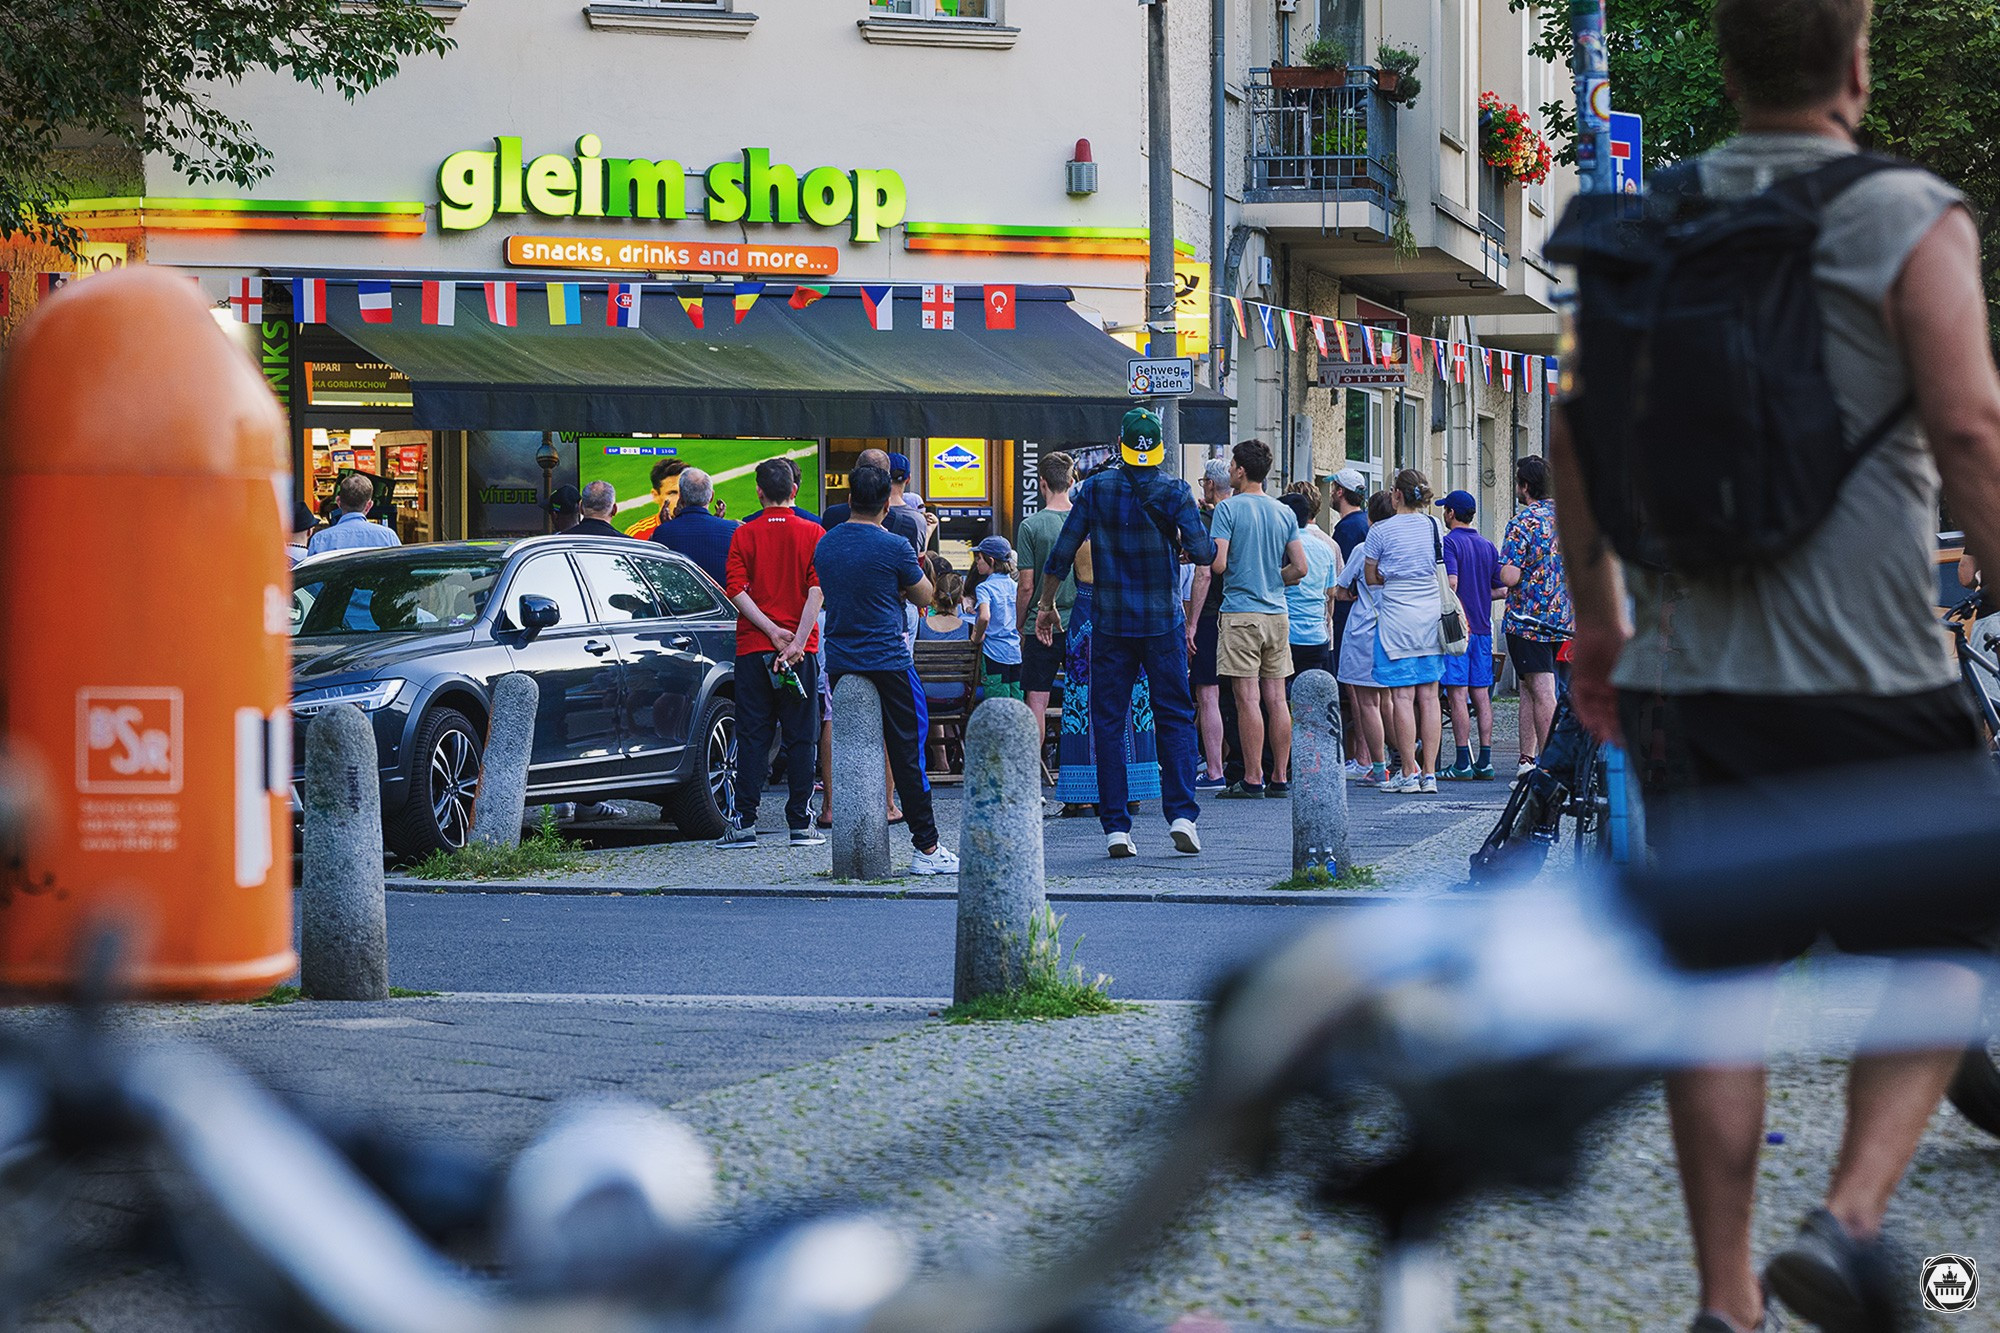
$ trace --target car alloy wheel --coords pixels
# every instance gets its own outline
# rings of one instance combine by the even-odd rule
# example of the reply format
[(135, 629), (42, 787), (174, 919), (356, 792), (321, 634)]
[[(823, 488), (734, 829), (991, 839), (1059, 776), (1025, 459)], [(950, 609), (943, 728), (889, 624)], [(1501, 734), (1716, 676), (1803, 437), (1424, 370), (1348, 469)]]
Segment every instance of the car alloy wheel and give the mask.
[(470, 737), (454, 728), (439, 733), (430, 758), (430, 792), (433, 817), (440, 840), (453, 849), (464, 846), (467, 840), (480, 776), (480, 761)]
[(732, 817), (736, 810), (734, 781), (737, 753), (737, 737), (733, 713), (725, 713), (715, 717), (708, 733), (705, 749), (707, 781), (717, 807)]

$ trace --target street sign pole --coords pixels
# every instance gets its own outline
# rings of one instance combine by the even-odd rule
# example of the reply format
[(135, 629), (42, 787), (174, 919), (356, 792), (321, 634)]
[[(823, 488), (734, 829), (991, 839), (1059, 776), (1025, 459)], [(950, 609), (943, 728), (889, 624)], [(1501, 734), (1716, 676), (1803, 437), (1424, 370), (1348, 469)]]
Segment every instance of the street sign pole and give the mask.
[[(1174, 190), (1171, 133), (1167, 0), (1144, 0), (1148, 13), (1149, 261), (1146, 303), (1150, 355), (1171, 357), (1178, 353), (1174, 264)], [(1159, 404), (1168, 470), (1177, 477), (1182, 470), (1178, 400), (1170, 397)]]
[(1616, 189), (1610, 146), (1611, 92), (1605, 41), (1603, 0), (1569, 0), (1574, 48), (1572, 62), (1575, 80), (1577, 133), (1576, 146), (1581, 192), (1588, 194), (1611, 193)]

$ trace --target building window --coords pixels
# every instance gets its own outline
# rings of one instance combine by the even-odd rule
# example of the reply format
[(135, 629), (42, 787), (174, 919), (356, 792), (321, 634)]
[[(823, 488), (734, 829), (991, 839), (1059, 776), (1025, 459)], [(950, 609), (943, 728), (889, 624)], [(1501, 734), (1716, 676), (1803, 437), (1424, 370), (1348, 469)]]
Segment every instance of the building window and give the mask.
[(998, 21), (999, 0), (869, 0), (868, 10), (871, 17), (889, 17), (989, 23)]
[(746, 38), (758, 15), (737, 10), (736, 0), (596, 0), (583, 10), (591, 27), (704, 38)]
[(1004, 0), (868, 0), (865, 17), (857, 22), (863, 39), (874, 44), (1010, 49), (1018, 39), (1020, 29), (1004, 25)]

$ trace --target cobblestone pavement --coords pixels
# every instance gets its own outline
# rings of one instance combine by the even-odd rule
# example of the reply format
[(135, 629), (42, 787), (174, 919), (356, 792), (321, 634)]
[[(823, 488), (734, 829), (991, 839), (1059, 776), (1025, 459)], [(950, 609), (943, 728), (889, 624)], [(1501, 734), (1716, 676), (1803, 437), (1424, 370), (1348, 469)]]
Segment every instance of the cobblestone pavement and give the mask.
[[(157, 1011), (140, 1022), (204, 1038), (313, 1106), (363, 1107), (487, 1151), (508, 1152), (527, 1140), (561, 1094), (615, 1090), (669, 1106), (695, 1126), (718, 1159), (725, 1216), (744, 1220), (780, 1208), (854, 1202), (883, 1212), (919, 1242), (929, 1265), (1046, 1263), (1107, 1210), (1165, 1133), (1194, 1076), (1197, 1011), (1175, 1004), (1069, 1023), (948, 1027), (908, 1003), (464, 998), (389, 1003)], [(1492, 1199), (1453, 1222), (1446, 1247), (1459, 1281), (1459, 1329), (1680, 1329), (1694, 1309), (1686, 1242), (1659, 1097), (1648, 1092), (1598, 1127), (1582, 1184), (1564, 1200)], [(1161, 1319), (1207, 1309), (1246, 1329), (1368, 1328), (1375, 1241), (1364, 1220), (1305, 1204), (1331, 1138), (1318, 1116), (1302, 1110), (1289, 1117), (1284, 1148), (1267, 1177), (1228, 1173), (1109, 1294), (1115, 1304)], [(2000, 1148), (1947, 1110), (1940, 1113), (1891, 1215), (1895, 1237), (1910, 1255), (1958, 1251), (2000, 1266)], [(1774, 1079), (1769, 1128), (1785, 1138), (1765, 1153), (1756, 1230), (1762, 1252), (1777, 1247), (1822, 1188), (1840, 1128), (1839, 1063), (1825, 1046), (1782, 1064)], [(157, 1270), (135, 1268), (69, 1292), (44, 1306), (28, 1327), (114, 1333), (229, 1328), (229, 1314)], [(114, 1213), (129, 1182), (113, 1175), (93, 1182), (100, 1222)]]
[[(1106, 857), (1102, 832), (1095, 818), (1049, 818), (1044, 824), (1048, 886), (1057, 895), (1103, 892), (1141, 896), (1214, 895), (1264, 891), (1290, 874), (1290, 800), (1234, 801), (1203, 798), (1201, 855), (1187, 858), (1170, 849), (1158, 801), (1146, 802), (1133, 822), (1141, 856), (1113, 866)], [(539, 876), (507, 881), (522, 888), (623, 892), (659, 889), (737, 894), (763, 886), (837, 890), (827, 846), (796, 849), (785, 846), (782, 799), (765, 799), (760, 814), (761, 844), (754, 850), (720, 849), (704, 842), (683, 841), (673, 827), (658, 822), (653, 807), (630, 803), (631, 815), (611, 822), (577, 824), (567, 831), (591, 845), (590, 869), (563, 877)], [(1351, 861), (1377, 870), (1378, 888), (1388, 891), (1435, 891), (1464, 882), (1467, 856), (1480, 845), (1505, 802), (1517, 754), (1510, 742), (1495, 749), (1496, 780), (1442, 784), (1437, 795), (1391, 795), (1349, 784)], [(905, 831), (891, 828), (892, 877), (921, 893), (954, 891), (952, 879), (906, 879), (912, 850)], [(962, 806), (960, 788), (948, 785), (936, 788), (937, 819), (945, 842), (957, 846)], [(1497, 709), (1496, 741), (1515, 735), (1515, 701), (1508, 699)], [(433, 889), (427, 882), (395, 881), (400, 888)]]

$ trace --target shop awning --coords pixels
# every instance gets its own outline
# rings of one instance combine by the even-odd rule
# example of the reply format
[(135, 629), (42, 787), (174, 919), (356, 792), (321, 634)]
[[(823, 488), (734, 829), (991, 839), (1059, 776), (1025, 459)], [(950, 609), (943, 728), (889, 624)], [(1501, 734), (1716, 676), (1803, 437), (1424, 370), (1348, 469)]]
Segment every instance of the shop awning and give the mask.
[[(646, 285), (638, 328), (607, 327), (605, 285), (583, 284), (578, 323), (551, 327), (543, 283), (518, 284), (518, 325), (500, 328), (488, 320), (483, 283), (459, 282), (454, 324), (423, 324), (418, 284), (396, 283), (391, 323), (363, 320), (353, 282), (327, 282), (327, 319), (342, 335), (413, 381), (415, 424), (430, 429), (537, 430), (790, 438), (952, 436), (1067, 442), (1111, 440), (1133, 402), (1125, 391), (1131, 350), (1072, 311), (1066, 287), (1018, 287), (1014, 329), (988, 330), (979, 286), (960, 287), (954, 331), (922, 329), (921, 287), (895, 287), (891, 330), (872, 328), (857, 288), (844, 286), (800, 311), (789, 306), (790, 284), (772, 284), (738, 325), (729, 284), (706, 288), (704, 329), (695, 328), (670, 285)], [(1204, 388), (1181, 401), (1184, 440), (1226, 442), (1230, 399)]]

